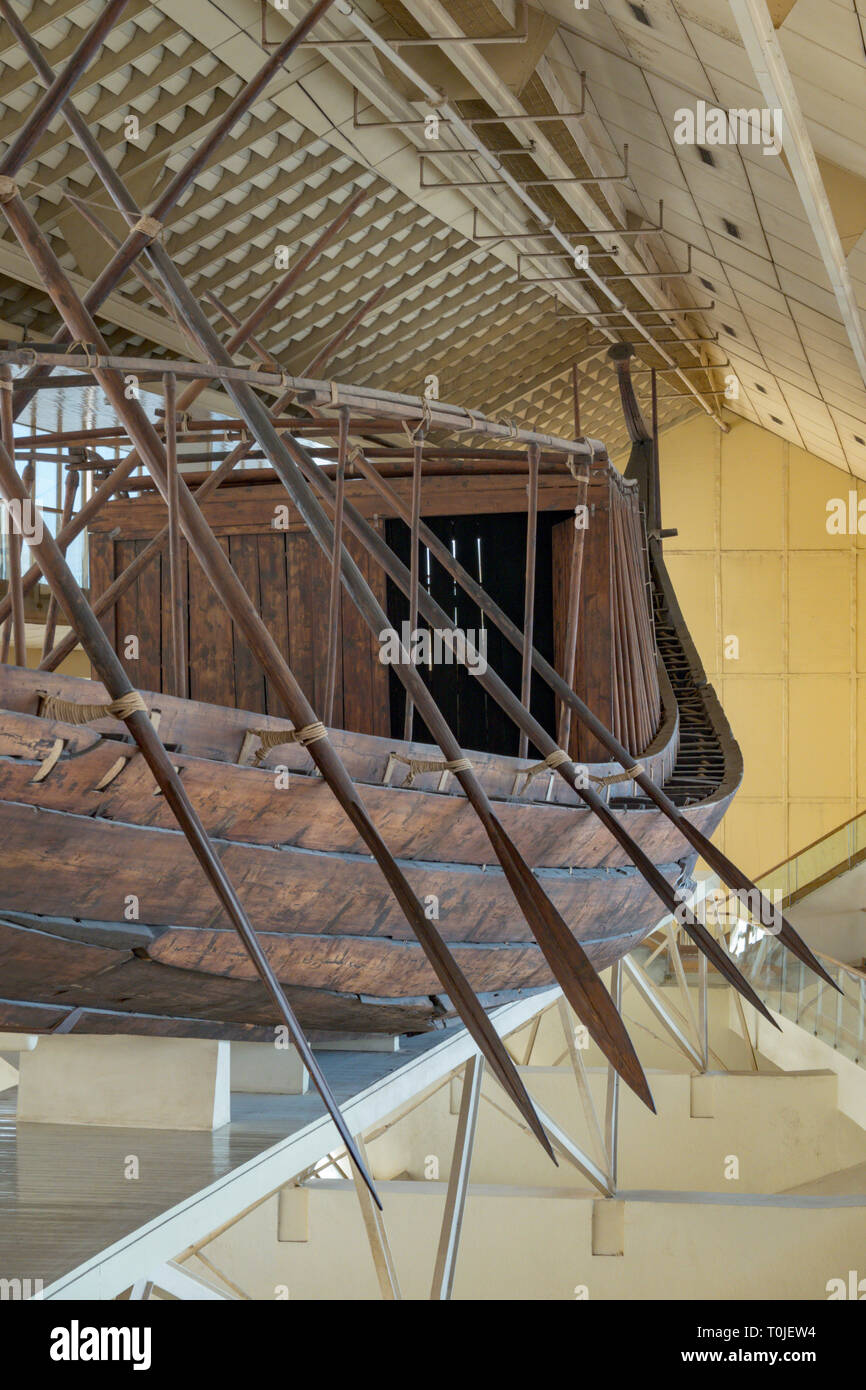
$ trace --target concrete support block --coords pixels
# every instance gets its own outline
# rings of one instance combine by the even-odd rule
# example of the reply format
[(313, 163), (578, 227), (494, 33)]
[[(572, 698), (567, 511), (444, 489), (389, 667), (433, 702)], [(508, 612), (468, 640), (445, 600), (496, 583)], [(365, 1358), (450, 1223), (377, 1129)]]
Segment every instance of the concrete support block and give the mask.
[(239, 1042), (231, 1042), (231, 1091), (236, 1092), (264, 1094), (305, 1094), (309, 1088), (309, 1075), (294, 1047), (278, 1048), (272, 1043)]
[(70, 1035), (42, 1037), (36, 1050), (21, 1052), (17, 1116), (19, 1122), (183, 1130), (216, 1130), (230, 1119), (229, 1044), (221, 1041), (121, 1036)]
[(615, 1199), (602, 1199), (593, 1201), (592, 1222), (592, 1256), (608, 1256), (620, 1257), (624, 1255), (624, 1228), (625, 1202)]
[(306, 1188), (295, 1185), (281, 1188), (278, 1195), (278, 1225), (277, 1236), (278, 1242), (309, 1242), (309, 1193)]

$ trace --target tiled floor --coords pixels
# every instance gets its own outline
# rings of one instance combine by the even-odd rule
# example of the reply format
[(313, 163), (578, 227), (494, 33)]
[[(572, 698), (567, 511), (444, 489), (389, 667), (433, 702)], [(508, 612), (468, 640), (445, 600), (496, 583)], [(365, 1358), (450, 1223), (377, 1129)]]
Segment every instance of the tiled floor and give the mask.
[[(15, 1122), (16, 1090), (0, 1093), (0, 1279), (41, 1279), (45, 1286), (130, 1232), (319, 1117), (324, 1108), (315, 1090), (304, 1096), (233, 1094), (231, 1123), (212, 1133), (21, 1124)], [(324, 1052), (316, 1054), (340, 1105), (444, 1039), (440, 1031), (403, 1041), (400, 1053)], [(138, 1178), (128, 1176), (137, 1160)]]

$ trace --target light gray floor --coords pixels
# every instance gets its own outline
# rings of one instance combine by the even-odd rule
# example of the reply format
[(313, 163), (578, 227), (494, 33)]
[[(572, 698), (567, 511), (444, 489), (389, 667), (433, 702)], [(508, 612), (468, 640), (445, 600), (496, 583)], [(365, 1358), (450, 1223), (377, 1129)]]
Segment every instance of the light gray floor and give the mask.
[[(305, 1096), (233, 1095), (231, 1123), (212, 1133), (16, 1123), (16, 1090), (0, 1093), (0, 1279), (41, 1279), (45, 1286), (127, 1234), (319, 1117), (325, 1108), (313, 1089)], [(403, 1041), (399, 1053), (317, 1052), (324, 1072), (340, 1105), (443, 1040), (446, 1034), (440, 1030)], [(139, 1179), (125, 1177), (131, 1156), (138, 1159)]]

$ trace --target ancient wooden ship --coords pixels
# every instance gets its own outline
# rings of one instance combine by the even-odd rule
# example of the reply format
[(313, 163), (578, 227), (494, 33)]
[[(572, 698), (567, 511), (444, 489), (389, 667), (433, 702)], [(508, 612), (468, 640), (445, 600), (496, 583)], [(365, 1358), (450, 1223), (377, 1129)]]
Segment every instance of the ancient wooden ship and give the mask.
[[(321, 371), (371, 305), (360, 304), (300, 378), (286, 373), (256, 341), (255, 331), (366, 197), (362, 189), (285, 274), (223, 342), (160, 239), (185, 191), (332, 2), (320, 0), (266, 59), (146, 210), (139, 207), (68, 96), (123, 10), (125, 0), (108, 0), (57, 76), (6, 0), (0, 10), (45, 89), (0, 158), (0, 211), (63, 322), (52, 342), (0, 345), (0, 489), (9, 509), (28, 503), (27, 479), (16, 470), (14, 420), (59, 369), (100, 388), (120, 425), (114, 439), (126, 448), (73, 516), (73, 486), (59, 531), (28, 536), (33, 565), (22, 577), (12, 548), (3, 655), (14, 637), (17, 665), (0, 668), (0, 1029), (263, 1038), (286, 1026), (360, 1173), (371, 1182), (304, 1031), (411, 1033), (459, 1019), (545, 1149), (550, 1141), (486, 1009), (495, 1000), (556, 982), (611, 1063), (647, 1104), (652, 1098), (632, 1044), (599, 972), (638, 944), (662, 914), (673, 910), (708, 959), (763, 1013), (767, 1012), (720, 943), (679, 901), (699, 853), (733, 890), (758, 891), (709, 840), (741, 778), (740, 755), (690, 640), (664, 568), (655, 438), (642, 419), (629, 378), (627, 345), (612, 350), (633, 447), (625, 479), (612, 468), (603, 445), (580, 432), (565, 440), (451, 404), (324, 380)], [(82, 299), (29, 210), (18, 181), (43, 131), (60, 114), (127, 225), (121, 241), (78, 199), (76, 205), (111, 246), (110, 260)], [(113, 357), (93, 315), (130, 269), (196, 347), (195, 360)], [(53, 595), (40, 671), (25, 670), (23, 596), (42, 573)], [(64, 560), (64, 547), (87, 525), (91, 539), (92, 591), (85, 597)], [(196, 421), (188, 412), (209, 383), (230, 396), (235, 423)], [(130, 374), (161, 382), (165, 409), (157, 426), (126, 386)], [(95, 682), (64, 678), (54, 669), (77, 641), (91, 658)], [(178, 441), (201, 441), (212, 468), (198, 479), (178, 468)], [(414, 633), (434, 632), (457, 663), (413, 660)], [(778, 934), (796, 955), (830, 978), (786, 921)], [(219, 461), (207, 441), (215, 431), (238, 441)], [(58, 604), (72, 633), (50, 647)], [(382, 642), (396, 631), (398, 660), (382, 665)], [(236, 465), (259, 457), (267, 471), (258, 481)], [(313, 455), (306, 442), (321, 433), (337, 444)], [(245, 343), (258, 353), (260, 369), (236, 361)]]
[[(0, 1026), (51, 1031), (74, 1014), (76, 1029), (240, 1038), (273, 1036), (274, 1008), (226, 913), (205, 889), (198, 865), (121, 720), (73, 723), (82, 708), (106, 706), (108, 693), (94, 682), (5, 666), (0, 671), (4, 879), (0, 933), (4, 986)], [(185, 556), (184, 579), (191, 614), (189, 674), (199, 695), (224, 695), (225, 705), (167, 695), (170, 642), (145, 644), (126, 668), (152, 677), (144, 704), (258, 932), (264, 951), (303, 1025), (318, 1032), (414, 1032), (442, 1025), (455, 1010), (362, 840), (319, 776), (309, 747), (293, 740), (278, 697), (254, 672), (249, 651), (233, 643), (231, 625)], [(695, 652), (669, 582), (653, 522), (653, 472), (640, 472), (649, 433), (637, 422), (633, 476), (620, 477), (600, 448), (578, 478), (561, 461), (536, 472), (534, 515), (528, 516), (525, 472), (466, 471), (465, 459), (425, 480), (419, 514), (444, 538), (425, 592), (442, 591), (447, 537), (461, 533), (462, 551), (481, 553), (491, 600), (515, 579), (507, 532), (523, 533), (542, 636), (577, 693), (639, 757), (643, 772), (709, 837), (741, 780), (741, 755)], [(376, 643), (344, 614), (339, 636), (334, 728), (328, 734), (416, 895), (427, 907), (474, 992), (484, 1005), (553, 983), (553, 974), (454, 772), (431, 744), (392, 736), (405, 725), (405, 708), (394, 708)], [(605, 826), (546, 761), (498, 750), (510, 740), (470, 672), (432, 665), (468, 760), (502, 825), (598, 971), (641, 942), (663, 911), (658, 896)], [(281, 533), (268, 528), (280, 491), (264, 480), (231, 489), (204, 511), (277, 629), (316, 706), (326, 694), (328, 642), (311, 628), (328, 606), (328, 568), (296, 516)], [(697, 852), (561, 700), (554, 716), (562, 745), (672, 890), (687, 889)], [(90, 536), (95, 598), (151, 540), (161, 521), (158, 504), (147, 492), (108, 507)], [(154, 565), (113, 610), (111, 642), (121, 652), (125, 631), (156, 629), (169, 596)], [(407, 477), (396, 468), (387, 500), (360, 477), (345, 482), (346, 503), (405, 531)], [(485, 614), (476, 603), (469, 630), (484, 634)], [(460, 517), (440, 515), (458, 499)]]

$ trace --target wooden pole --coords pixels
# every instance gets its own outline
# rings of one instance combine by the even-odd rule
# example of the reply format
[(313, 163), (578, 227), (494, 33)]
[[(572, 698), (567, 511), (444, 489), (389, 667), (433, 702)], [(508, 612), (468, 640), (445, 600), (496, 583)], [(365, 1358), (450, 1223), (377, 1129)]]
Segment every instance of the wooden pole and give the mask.
[[(356, 1167), (378, 1203), (374, 1186), (327, 1082), (277, 978), (263, 952), (232, 885), (144, 708), (133, 708), (122, 717), (221, 904), (238, 933), (253, 964), (321, 1096)], [(136, 695), (122, 666), (54, 540), (45, 527), (41, 542), (31, 541), (33, 550), (39, 555), (41, 567), (113, 702)], [(0, 488), (8, 502), (25, 500), (27, 491), (16, 473), (13, 458), (0, 442)]]
[[(79, 473), (74, 469), (68, 469), (66, 475), (61, 523), (58, 529), (60, 534), (67, 526), (73, 514), (76, 495), (79, 483)], [(49, 597), (46, 613), (43, 641), (42, 660), (50, 652), (54, 644), (58, 609), (56, 598), (52, 591)], [(65, 557), (66, 546), (58, 541), (58, 548)]]
[(333, 725), (338, 649), (340, 631), (341, 609), (340, 557), (343, 541), (343, 518), (346, 464), (347, 458), (349, 412), (341, 407), (339, 418), (340, 425), (338, 465), (334, 514), (334, 536), (332, 549), (329, 599), (327, 664), (323, 720), (327, 728)]
[[(575, 683), (577, 642), (578, 637), (582, 578), (586, 531), (584, 511), (587, 504), (589, 476), (588, 470), (580, 474), (577, 484), (577, 502), (575, 508), (575, 530), (572, 537), (569, 570), (569, 587), (562, 677), (571, 690)], [(559, 746), (569, 752), (571, 740), (572, 708), (566, 701), (560, 700), (558, 738)]]
[[(26, 666), (26, 637), (24, 601), (21, 576), (22, 538), (21, 528), (16, 524), (11, 510), (6, 509), (4, 523), (8, 528), (8, 591), (11, 613), (3, 639), (3, 660), (7, 660), (10, 635), (14, 637), (15, 665)], [(9, 454), (14, 454), (14, 427), (12, 397), (12, 376), (10, 367), (2, 365), (0, 369), (0, 435)]]
[[(419, 532), (421, 508), (422, 482), (423, 432), (416, 431), (413, 441), (413, 459), (411, 496), (409, 621), (410, 643), (414, 642), (414, 635), (418, 625), (418, 594), (420, 579), (420, 555)], [(411, 694), (407, 689), (404, 713), (404, 740), (411, 743), (414, 721), (414, 704)]]
[[(531, 654), (533, 645), (536, 573), (538, 490), (539, 464), (540, 452), (538, 446), (533, 444), (528, 448), (528, 499), (526, 545), (524, 618), (521, 679), (521, 703), (527, 710), (530, 706), (532, 671)], [(528, 754), (528, 738), (525, 732), (521, 732), (519, 742), (519, 757), (526, 758)]]
[(188, 698), (188, 671), (186, 649), (186, 612), (182, 579), (183, 560), (179, 514), (179, 477), (176, 432), (176, 379), (173, 373), (167, 372), (164, 380), (166, 467), (167, 472), (168, 548), (170, 591), (170, 625), (172, 664), (171, 693), (181, 698)]

